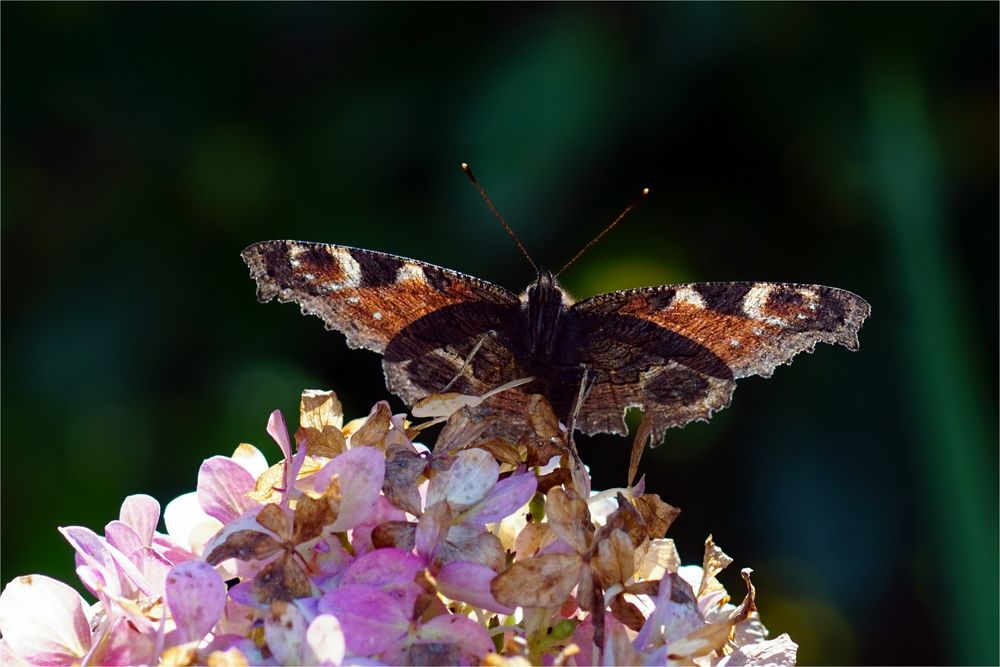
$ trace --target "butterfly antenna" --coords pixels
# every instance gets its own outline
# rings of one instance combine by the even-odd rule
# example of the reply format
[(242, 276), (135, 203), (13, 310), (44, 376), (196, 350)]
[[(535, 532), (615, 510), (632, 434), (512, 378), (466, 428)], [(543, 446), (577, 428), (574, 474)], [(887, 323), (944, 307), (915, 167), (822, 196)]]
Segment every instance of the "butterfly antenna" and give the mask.
[(587, 244), (571, 259), (554, 275), (558, 276), (563, 272), (601, 239), (605, 235), (610, 231), (634, 208), (648, 196), (650, 192), (650, 188), (644, 188), (640, 196), (635, 199), (602, 231)]
[(512, 229), (496, 209), (491, 200), (475, 176), (468, 164), (463, 162), (461, 168), (485, 202), (489, 209), (514, 241), (520, 250), (537, 274), (539, 271), (538, 267), (529, 254), (521, 241)]

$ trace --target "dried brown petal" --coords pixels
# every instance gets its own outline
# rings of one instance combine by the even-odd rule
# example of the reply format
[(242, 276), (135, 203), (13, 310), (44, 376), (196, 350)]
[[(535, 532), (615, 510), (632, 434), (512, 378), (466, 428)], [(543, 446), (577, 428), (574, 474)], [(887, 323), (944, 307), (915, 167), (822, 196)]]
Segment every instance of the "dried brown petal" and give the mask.
[(612, 615), (629, 628), (637, 632), (641, 630), (646, 620), (640, 609), (630, 602), (626, 600), (624, 594), (620, 593), (613, 598), (611, 602), (610, 609)]
[(635, 433), (631, 450), (628, 477), (628, 487), (631, 488), (634, 482), (642, 455), (650, 441), (652, 435), (654, 422), (652, 410), (646, 410), (643, 414), (640, 424)]
[(288, 601), (299, 598), (311, 596), (312, 592), (312, 585), (304, 569), (291, 554), (287, 553), (275, 560), (258, 573), (254, 579), (254, 593), (259, 602), (268, 603), (278, 600)]
[(703, 576), (698, 593), (699, 598), (708, 592), (720, 590), (725, 590), (718, 581), (715, 576), (733, 562), (733, 559), (727, 555), (718, 547), (714, 543), (712, 536), (709, 535), (705, 543), (705, 549), (703, 563)]
[(494, 534), (487, 532), (475, 532), (468, 536), (457, 537), (453, 535), (459, 530), (453, 529), (447, 540), (442, 544), (437, 553), (437, 560), (444, 565), (456, 561), (472, 561), (486, 566), (497, 572), (502, 571), (506, 565), (506, 552), (499, 538)]
[(385, 402), (380, 402), (374, 407), (372, 412), (361, 427), (352, 435), (350, 441), (351, 447), (372, 446), (384, 450), (384, 441), (391, 424), (391, 412)]
[(393, 505), (415, 516), (420, 514), (421, 501), (417, 481), (423, 474), (428, 465), (428, 461), (414, 452), (395, 446), (390, 446), (385, 465), (385, 476), (382, 488), (383, 492)]
[(735, 625), (743, 622), (748, 619), (751, 613), (756, 612), (755, 595), (755, 588), (751, 580), (752, 569), (748, 568), (743, 568), (740, 573), (747, 588), (747, 594), (742, 603), (734, 610), (729, 623)]
[(451, 416), (446, 423), (436, 441), (433, 451), (434, 456), (440, 456), (446, 453), (453, 452), (466, 448), (478, 439), (490, 424), (496, 421), (496, 417), (477, 417), (472, 415), (468, 409), (462, 409)]
[(565, 468), (560, 467), (538, 478), (537, 491), (539, 493), (545, 494), (551, 489), (557, 486), (572, 484), (572, 479), (569, 470)]
[(415, 546), (415, 536), (416, 524), (404, 521), (387, 521), (377, 526), (372, 532), (371, 537), (373, 545), (377, 548), (395, 547), (408, 552), (413, 550)]
[(547, 400), (540, 394), (531, 394), (528, 398), (528, 414), (529, 422), (536, 434), (542, 438), (556, 438), (561, 435), (561, 431), (559, 427), (559, 423), (551, 406)]
[(624, 531), (615, 530), (605, 539), (601, 540), (598, 544), (597, 552), (591, 562), (592, 567), (599, 578), (605, 589), (616, 583), (625, 584), (634, 574), (634, 549), (630, 538)]
[(651, 539), (663, 538), (669, 527), (681, 512), (681, 510), (666, 503), (656, 494), (644, 494), (634, 499), (635, 506), (645, 521), (648, 535)]
[(541, 467), (547, 465), (552, 458), (567, 454), (565, 445), (548, 439), (533, 437), (523, 439), (527, 453), (526, 464), (530, 467)]
[(517, 559), (523, 559), (533, 555), (540, 547), (543, 541), (549, 534), (549, 524), (545, 523), (530, 523), (525, 525), (517, 535), (515, 539), (515, 553)]
[(546, 497), (545, 510), (548, 524), (555, 535), (565, 541), (579, 553), (584, 553), (590, 549), (594, 531), (587, 503), (580, 498), (567, 492), (559, 486), (550, 490)]
[(254, 491), (246, 495), (261, 504), (276, 503), (281, 501), (281, 494), (280, 490), (283, 489), (285, 482), (285, 462), (282, 461), (269, 468), (257, 478)]
[(227, 559), (234, 558), (242, 561), (261, 560), (278, 552), (282, 549), (282, 544), (269, 535), (256, 530), (240, 530), (229, 535), (223, 543), (215, 547), (204, 559), (211, 565), (216, 565)]
[(522, 460), (521, 453), (515, 445), (506, 440), (499, 438), (494, 438), (472, 445), (477, 448), (483, 449), (492, 454), (497, 461), (511, 465), (516, 466), (520, 464)]
[(294, 544), (300, 544), (320, 536), (326, 526), (331, 525), (336, 520), (337, 514), (331, 504), (331, 498), (339, 506), (339, 481), (335, 477), (331, 482), (325, 494), (319, 498), (313, 498), (308, 495), (303, 494), (297, 502), (294, 514), (294, 529), (291, 542)]
[(334, 391), (304, 390), (300, 400), (300, 426), (295, 435), (295, 441), (305, 440), (308, 455), (333, 458), (346, 450), (346, 440), (341, 430), (343, 425), (343, 412), (341, 404)]
[(649, 580), (645, 581), (635, 582), (625, 586), (625, 592), (634, 595), (643, 595), (654, 596), (658, 593), (660, 586), (660, 580)]
[(292, 520), (284, 510), (277, 504), (269, 504), (264, 506), (256, 516), (256, 522), (260, 525), (270, 530), (284, 539), (290, 538), (292, 530)]
[(491, 582), (491, 590), (495, 598), (502, 604), (509, 606), (542, 607), (558, 607), (576, 586), (585, 565), (578, 554), (553, 553), (534, 557), (515, 563)]

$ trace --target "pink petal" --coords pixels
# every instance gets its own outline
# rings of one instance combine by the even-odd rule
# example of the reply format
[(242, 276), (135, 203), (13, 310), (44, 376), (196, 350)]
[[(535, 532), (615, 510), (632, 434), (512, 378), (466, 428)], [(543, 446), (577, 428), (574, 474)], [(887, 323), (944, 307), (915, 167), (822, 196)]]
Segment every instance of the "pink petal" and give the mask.
[(30, 575), (16, 578), (7, 585), (0, 596), (0, 631), (10, 651), (22, 660), (33, 664), (56, 665), (79, 663), (90, 649), (92, 640), (88, 620), (84, 612), (84, 601), (74, 589), (63, 583), (42, 575)]
[(496, 573), (490, 568), (484, 565), (467, 561), (456, 561), (443, 566), (435, 577), (437, 583), (438, 591), (450, 599), (467, 603), (473, 606), (504, 614), (514, 614), (514, 609), (498, 602), (494, 597), (491, 591), (490, 584)]
[(461, 516), (460, 522), (465, 525), (481, 525), (498, 521), (512, 514), (529, 502), (537, 488), (537, 479), (533, 471), (523, 474), (513, 475), (496, 483), (484, 499), (467, 513)]
[(379, 525), (388, 521), (406, 521), (406, 515), (403, 511), (397, 508), (384, 496), (379, 496), (373, 510), (364, 522), (355, 526), (352, 531), (351, 543), (356, 554), (360, 555), (376, 549), (371, 541), (371, 532)]
[(106, 585), (111, 587), (110, 592), (115, 595), (130, 594), (133, 586), (147, 594), (153, 593), (139, 570), (127, 557), (89, 529), (83, 527), (69, 526), (58, 529), (74, 548), (79, 559), (87, 565), (102, 571)]
[(342, 627), (347, 648), (353, 653), (364, 655), (372, 655), (380, 653), (389, 648), (405, 635), (409, 627), (409, 622), (389, 595), (372, 587), (361, 585), (346, 585), (330, 591), (321, 598), (318, 607), (319, 613), (328, 613), (336, 616)]
[(142, 494), (137, 494), (126, 497), (121, 506), (119, 519), (136, 531), (145, 546), (151, 545), (154, 533), (159, 520), (160, 512), (160, 504), (150, 496)]
[(139, 547), (129, 555), (132, 562), (136, 564), (154, 594), (159, 596), (164, 591), (166, 579), (174, 563), (150, 547)]
[[(201, 507), (195, 491), (178, 496), (169, 502), (164, 511), (164, 521), (169, 537), (183, 549), (201, 553), (206, 543), (222, 526), (221, 522), (207, 515)], [(153, 542), (159, 541), (158, 535)]]
[(346, 648), (344, 635), (340, 623), (334, 615), (323, 614), (316, 617), (310, 625), (306, 634), (308, 648), (312, 655), (308, 655), (307, 664), (330, 665), (340, 665), (343, 661)]
[(359, 557), (348, 567), (340, 581), (341, 585), (362, 584), (377, 588), (391, 596), (403, 614), (408, 616), (413, 611), (413, 606), (422, 589), (414, 580), (416, 576), (424, 567), (424, 561), (414, 555), (395, 548), (382, 548)]
[(223, 523), (227, 523), (243, 514), (257, 503), (246, 495), (255, 489), (256, 481), (243, 467), (228, 457), (216, 456), (205, 460), (199, 468), (197, 490), (199, 503), (206, 514), (217, 519)]
[(276, 410), (271, 413), (268, 421), (266, 430), (278, 445), (282, 452), (283, 456), (286, 461), (290, 462), (292, 457), (292, 450), (287, 428), (283, 415), (280, 410)]
[(446, 498), (455, 509), (468, 507), (484, 498), (489, 490), (495, 485), (499, 474), (499, 465), (490, 453), (477, 448), (460, 451), (449, 470), (432, 478), (427, 491), (427, 504), (432, 505)]
[(319, 491), (325, 491), (334, 475), (338, 475), (341, 495), (339, 515), (330, 528), (332, 532), (345, 531), (365, 522), (374, 511), (376, 503), (380, 495), (385, 473), (385, 456), (383, 452), (373, 447), (360, 447), (348, 450), (329, 462), (315, 477), (315, 488)]
[(199, 641), (214, 627), (224, 612), (227, 592), (225, 584), (213, 567), (202, 561), (186, 561), (173, 568), (167, 577), (165, 588), (167, 604), (178, 629), (182, 642)]
[(119, 520), (115, 520), (108, 523), (105, 527), (105, 539), (109, 544), (125, 554), (130, 554), (145, 545), (139, 534), (130, 526), (124, 522)]
[(480, 664), (483, 657), (488, 654), (495, 651), (495, 647), (489, 634), (483, 626), (467, 617), (445, 614), (434, 618), (420, 626), (416, 634), (419, 642), (436, 642), (455, 644), (459, 646), (463, 654), (473, 664)]
[(145, 634), (136, 630), (126, 618), (119, 618), (115, 622), (108, 634), (95, 649), (94, 653), (88, 657), (87, 664), (106, 665), (143, 665), (154, 664), (158, 662), (155, 658), (156, 637), (152, 634)]

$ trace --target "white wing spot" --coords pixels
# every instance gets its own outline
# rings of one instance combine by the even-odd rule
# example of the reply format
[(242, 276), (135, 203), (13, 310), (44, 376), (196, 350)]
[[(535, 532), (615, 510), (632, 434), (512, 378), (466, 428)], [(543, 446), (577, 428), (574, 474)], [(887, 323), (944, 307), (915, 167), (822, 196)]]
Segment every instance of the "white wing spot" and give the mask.
[(376, 311), (372, 313), (372, 317), (377, 321), (381, 320), (382, 318), (382, 313), (378, 311)]
[(738, 339), (734, 338), (732, 338), (729, 343), (731, 347), (735, 348), (739, 347), (741, 343)]
[(409, 280), (416, 280), (422, 282), (426, 282), (426, 277), (422, 267), (416, 264), (409, 263), (405, 263), (398, 269), (396, 278), (397, 282), (401, 282)]
[(672, 303), (684, 303), (705, 309), (706, 305), (701, 294), (689, 287), (682, 287), (677, 289)]
[(344, 276), (343, 280), (335, 282), (331, 280), (331, 284), (339, 288), (352, 287), (358, 287), (361, 283), (361, 271), (359, 263), (353, 258), (348, 250), (343, 248), (334, 247), (330, 249), (331, 254), (338, 263), (343, 272)]
[(346, 299), (347, 303), (352, 304), (356, 304), (360, 303), (361, 300), (359, 296), (351, 296)]

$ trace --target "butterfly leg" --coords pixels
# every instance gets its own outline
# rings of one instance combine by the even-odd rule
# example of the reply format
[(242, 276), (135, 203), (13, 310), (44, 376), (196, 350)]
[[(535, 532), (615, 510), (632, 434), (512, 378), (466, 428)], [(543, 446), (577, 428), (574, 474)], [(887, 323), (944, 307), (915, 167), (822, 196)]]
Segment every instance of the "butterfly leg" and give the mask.
[(446, 392), (457, 380), (463, 376), (470, 363), (478, 352), (485, 341), (490, 337), (496, 335), (495, 330), (490, 330), (479, 339), (463, 363), (460, 369), (456, 374), (445, 386), (440, 392)]

